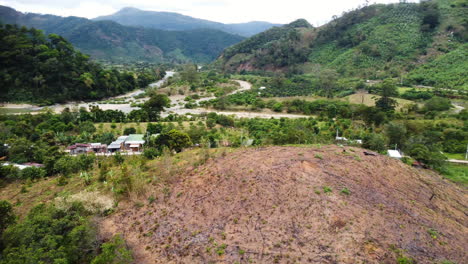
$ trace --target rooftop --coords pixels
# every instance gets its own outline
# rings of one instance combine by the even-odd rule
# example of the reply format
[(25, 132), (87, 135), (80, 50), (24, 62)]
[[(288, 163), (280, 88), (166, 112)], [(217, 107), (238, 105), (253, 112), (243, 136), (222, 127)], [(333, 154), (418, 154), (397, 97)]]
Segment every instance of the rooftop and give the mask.
[(393, 158), (402, 158), (402, 157), (401, 153), (397, 150), (389, 150), (387, 151), (388, 155), (389, 156)]
[(126, 144), (139, 143), (143, 144), (145, 142), (143, 138), (145, 136), (142, 134), (132, 134), (128, 136), (128, 137), (125, 141)]

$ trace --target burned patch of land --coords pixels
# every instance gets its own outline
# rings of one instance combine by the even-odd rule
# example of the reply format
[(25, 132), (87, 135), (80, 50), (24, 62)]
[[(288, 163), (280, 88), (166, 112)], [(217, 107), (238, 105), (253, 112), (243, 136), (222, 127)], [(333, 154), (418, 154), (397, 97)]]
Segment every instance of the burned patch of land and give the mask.
[(273, 147), (244, 149), (208, 161), (199, 167), (191, 169), (166, 186), (156, 186), (151, 199), (140, 206), (129, 206), (105, 219), (102, 224), (102, 233), (122, 233), (133, 249), (138, 263), (253, 263), (393, 263), (398, 260), (413, 259), (420, 263), (439, 263), (446, 260), (462, 264), (467, 258), (467, 190), (444, 179), (432, 171), (412, 168), (399, 161), (383, 156), (365, 156), (362, 149), (332, 146), (319, 147)]

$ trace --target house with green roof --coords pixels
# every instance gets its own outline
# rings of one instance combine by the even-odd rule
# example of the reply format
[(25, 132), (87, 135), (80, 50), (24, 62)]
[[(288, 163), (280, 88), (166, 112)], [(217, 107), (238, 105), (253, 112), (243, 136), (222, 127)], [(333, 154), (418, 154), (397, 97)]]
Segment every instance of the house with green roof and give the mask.
[(136, 152), (140, 152), (142, 149), (145, 142), (143, 134), (130, 134), (126, 139), (124, 143), (124, 146), (126, 150), (128, 150)]

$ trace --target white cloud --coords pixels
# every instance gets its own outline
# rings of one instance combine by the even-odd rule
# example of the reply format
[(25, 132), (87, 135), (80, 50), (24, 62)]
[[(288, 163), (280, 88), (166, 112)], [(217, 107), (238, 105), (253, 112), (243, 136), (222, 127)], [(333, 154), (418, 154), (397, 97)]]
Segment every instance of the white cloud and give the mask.
[[(146, 10), (178, 12), (190, 16), (226, 23), (233, 23), (246, 22), (255, 20), (266, 21), (277, 23), (288, 23), (299, 18), (304, 18), (314, 25), (320, 25), (330, 20), (333, 15), (339, 15), (344, 12), (365, 4), (365, 0), (293, 0), (283, 1), (261, 0), (159, 0), (155, 1), (149, 0), (87, 0), (83, 1), (69, 0), (0, 0), (0, 4), (9, 6), (23, 12), (32, 12), (65, 16), (71, 15), (92, 18), (113, 13), (123, 7), (130, 6)], [(400, 0), (371, 0), (368, 2), (389, 3), (397, 2)], [(413, 3), (417, 0), (411, 0)]]

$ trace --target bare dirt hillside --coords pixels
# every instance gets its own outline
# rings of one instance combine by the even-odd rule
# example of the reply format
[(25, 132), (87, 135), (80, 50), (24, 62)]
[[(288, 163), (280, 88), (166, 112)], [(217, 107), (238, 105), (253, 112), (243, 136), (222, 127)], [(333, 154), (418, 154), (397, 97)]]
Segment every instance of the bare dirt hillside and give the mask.
[(413, 258), (418, 263), (467, 263), (468, 241), (467, 214), (468, 202), (467, 191), (443, 179), (437, 174), (427, 170), (418, 170), (385, 156), (365, 156), (362, 149), (326, 146), (313, 148), (297, 147), (272, 147), (241, 150), (209, 161), (200, 167), (190, 169), (167, 187), (155, 187), (154, 194), (158, 198), (152, 204), (146, 201), (144, 206), (130, 206), (105, 219), (101, 227), (104, 233), (122, 233), (134, 251), (137, 263), (395, 263)]

